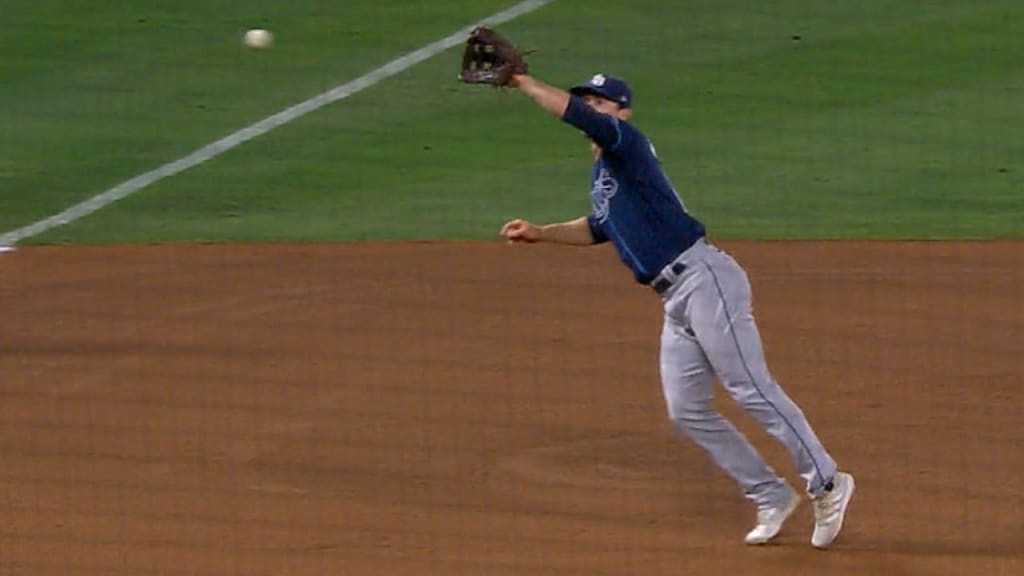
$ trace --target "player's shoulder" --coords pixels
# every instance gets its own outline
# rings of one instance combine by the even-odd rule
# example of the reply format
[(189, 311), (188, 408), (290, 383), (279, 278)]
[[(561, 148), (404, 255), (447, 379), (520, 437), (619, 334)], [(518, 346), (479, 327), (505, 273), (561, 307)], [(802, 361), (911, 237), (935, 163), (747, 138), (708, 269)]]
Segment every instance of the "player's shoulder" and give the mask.
[(622, 134), (621, 145), (624, 148), (629, 148), (635, 150), (646, 150), (651, 147), (649, 139), (643, 130), (626, 120), (618, 119), (620, 133)]
[(627, 131), (636, 136), (646, 139), (646, 135), (644, 130), (636, 125), (630, 120), (620, 118), (616, 116), (611, 116), (623, 131)]

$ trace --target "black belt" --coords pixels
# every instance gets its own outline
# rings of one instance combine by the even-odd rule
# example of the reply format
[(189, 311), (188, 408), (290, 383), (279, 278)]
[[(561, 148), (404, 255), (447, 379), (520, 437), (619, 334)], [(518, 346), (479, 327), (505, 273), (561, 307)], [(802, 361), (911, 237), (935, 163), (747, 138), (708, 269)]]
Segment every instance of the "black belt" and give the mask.
[[(667, 278), (662, 273), (650, 284), (651, 286), (658, 295), (662, 294), (672, 286), (675, 280)], [(680, 262), (675, 262), (671, 264), (669, 269), (676, 279), (686, 270), (687, 266)]]

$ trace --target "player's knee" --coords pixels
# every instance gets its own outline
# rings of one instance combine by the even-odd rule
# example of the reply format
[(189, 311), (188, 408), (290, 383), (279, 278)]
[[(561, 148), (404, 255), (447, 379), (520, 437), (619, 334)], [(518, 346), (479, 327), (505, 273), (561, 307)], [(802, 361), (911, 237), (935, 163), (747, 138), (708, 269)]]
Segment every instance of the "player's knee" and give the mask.
[(755, 408), (764, 403), (764, 397), (751, 387), (746, 387), (732, 394), (735, 401), (741, 406), (747, 408)]
[(729, 392), (732, 397), (739, 405), (749, 408), (755, 408), (766, 403), (766, 388), (775, 384), (769, 379), (756, 382), (747, 378), (743, 378), (726, 382), (725, 387)]
[(716, 420), (719, 416), (710, 405), (700, 404), (699, 405), (677, 406), (670, 409), (668, 416), (670, 421), (675, 428), (684, 431), (701, 428), (705, 426), (707, 422)]

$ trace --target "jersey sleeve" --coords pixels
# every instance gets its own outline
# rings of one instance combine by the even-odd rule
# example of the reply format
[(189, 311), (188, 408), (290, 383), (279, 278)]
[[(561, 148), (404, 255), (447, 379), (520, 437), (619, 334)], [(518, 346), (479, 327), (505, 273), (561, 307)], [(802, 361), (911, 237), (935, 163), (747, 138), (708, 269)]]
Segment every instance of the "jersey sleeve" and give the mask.
[(608, 238), (601, 227), (595, 214), (591, 213), (586, 220), (595, 244), (599, 244), (608, 242)]
[(562, 117), (563, 121), (579, 129), (585, 133), (605, 151), (614, 152), (631, 138), (632, 134), (631, 127), (614, 116), (599, 113), (586, 104), (580, 97), (571, 94), (569, 103)]

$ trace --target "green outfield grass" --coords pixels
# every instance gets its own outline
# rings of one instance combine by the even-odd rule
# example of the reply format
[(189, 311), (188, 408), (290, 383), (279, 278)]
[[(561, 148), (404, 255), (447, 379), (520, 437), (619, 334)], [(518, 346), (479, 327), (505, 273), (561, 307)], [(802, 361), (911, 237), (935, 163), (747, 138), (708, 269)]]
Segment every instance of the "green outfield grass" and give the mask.
[[(684, 200), (718, 238), (1024, 238), (1024, 4), (1017, 0), (970, 3), (956, 0), (775, 1), (732, 0), (592, 2), (559, 0), (500, 28), (522, 44), (540, 49), (529, 60), (539, 78), (564, 86), (600, 71), (626, 76), (637, 91), (635, 123), (650, 136)], [(365, 1), (139, 1), (130, 4), (42, 0), (6, 3), (0, 36), (0, 234), (38, 220), (396, 58), (515, 3), (511, 0)], [(458, 50), (453, 49), (358, 94), (295, 121), (77, 222), (29, 239), (25, 243), (103, 243), (183, 241), (492, 238), (505, 218), (519, 216), (545, 221), (575, 217), (588, 211), (589, 154), (581, 136), (532, 107), (520, 94), (457, 84)], [(242, 49), (240, 35), (249, 27), (267, 27), (277, 34), (274, 48), (259, 53)]]

